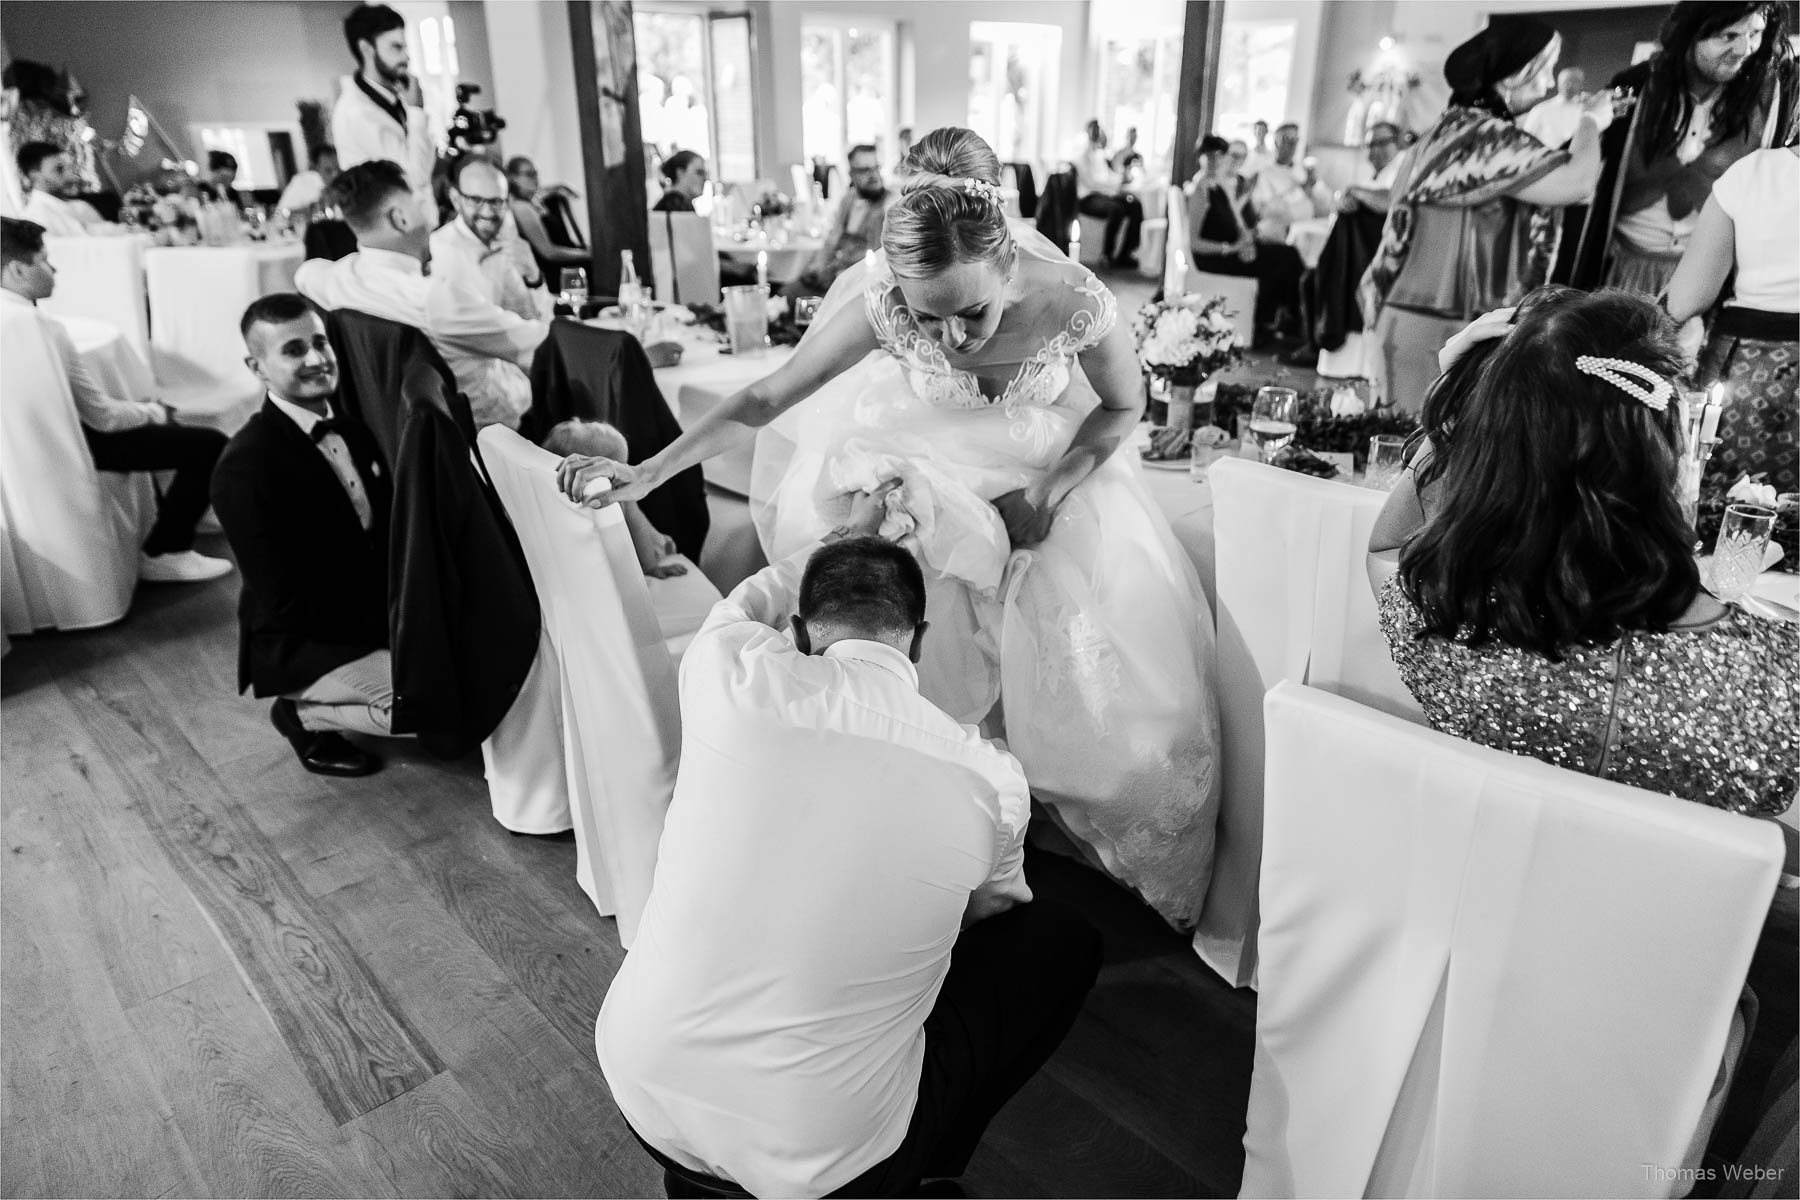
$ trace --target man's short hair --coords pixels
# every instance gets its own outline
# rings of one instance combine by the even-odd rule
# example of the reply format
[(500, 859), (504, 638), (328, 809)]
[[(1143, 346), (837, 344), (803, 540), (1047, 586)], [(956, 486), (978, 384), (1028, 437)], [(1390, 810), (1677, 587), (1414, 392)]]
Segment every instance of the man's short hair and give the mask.
[(609, 424), (592, 420), (568, 419), (554, 426), (542, 443), (544, 449), (554, 454), (566, 456), (572, 454), (598, 455), (618, 461), (628, 461), (629, 446), (622, 433)]
[(411, 188), (403, 169), (391, 160), (367, 160), (343, 170), (325, 191), (325, 202), (341, 209), (345, 220), (355, 230), (368, 228), (376, 222), (395, 193), (410, 193)]
[(37, 171), (43, 162), (52, 157), (64, 153), (64, 149), (60, 146), (49, 142), (37, 141), (28, 143), (18, 150), (16, 157), (16, 162), (21, 175), (27, 177)]
[(873, 144), (863, 143), (852, 146), (849, 150), (847, 158), (852, 159), (859, 154), (866, 154), (872, 156), (878, 155), (877, 149)]
[(535, 167), (533, 160), (527, 156), (517, 155), (506, 160), (504, 170), (509, 176), (517, 173), (527, 167)]
[(1386, 121), (1378, 121), (1367, 127), (1366, 135), (1373, 141), (1373, 136), (1384, 129), (1388, 137), (1398, 142), (1401, 136), (1399, 127), (1394, 123)]
[(462, 190), (462, 179), (468, 169), (478, 164), (486, 167), (504, 178), (506, 173), (488, 157), (478, 153), (470, 152), (458, 155), (451, 159), (446, 170), (446, 178), (450, 186), (458, 191)]
[(238, 160), (229, 152), (221, 150), (213, 150), (208, 152), (207, 161), (208, 172), (221, 170), (229, 168), (235, 170), (239, 165)]
[(373, 44), (379, 36), (391, 30), (405, 28), (405, 20), (397, 11), (386, 5), (371, 5), (363, 4), (354, 8), (344, 20), (344, 31), (347, 43), (354, 59), (361, 64), (358, 42), (366, 40)]
[(35, 258), (44, 248), (43, 238), (45, 233), (44, 227), (32, 221), (13, 218), (0, 218), (0, 266), (17, 261), (23, 261)]
[(296, 293), (284, 292), (265, 295), (252, 302), (246, 309), (240, 321), (240, 332), (247, 344), (251, 329), (258, 324), (285, 324), (299, 319), (309, 313), (317, 314), (319, 310), (305, 297)]
[(1299, 131), (1299, 126), (1297, 122), (1291, 121), (1285, 121), (1275, 127), (1275, 132), (1279, 132), (1283, 130), (1294, 130), (1297, 134)]
[(810, 557), (804, 572), (798, 599), (798, 615), (807, 623), (872, 634), (910, 631), (925, 620), (926, 596), (922, 571), (912, 554), (898, 545), (873, 536), (859, 536), (824, 545)]

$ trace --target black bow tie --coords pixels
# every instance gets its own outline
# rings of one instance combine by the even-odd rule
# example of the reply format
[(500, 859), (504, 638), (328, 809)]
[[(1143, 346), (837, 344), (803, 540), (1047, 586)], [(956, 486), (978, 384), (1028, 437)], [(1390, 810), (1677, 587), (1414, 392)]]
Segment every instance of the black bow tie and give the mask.
[(322, 441), (327, 435), (335, 433), (342, 437), (344, 430), (348, 423), (335, 418), (323, 418), (314, 423), (311, 432), (312, 439), (316, 444)]

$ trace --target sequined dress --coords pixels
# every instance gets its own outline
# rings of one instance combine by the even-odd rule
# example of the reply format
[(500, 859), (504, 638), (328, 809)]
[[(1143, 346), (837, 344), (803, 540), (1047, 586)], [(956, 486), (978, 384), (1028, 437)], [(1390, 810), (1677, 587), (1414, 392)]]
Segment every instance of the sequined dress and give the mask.
[(1211, 874), (1220, 783), (1211, 614), (1193, 568), (1146, 489), (1133, 455), (1115, 454), (1068, 495), (1043, 543), (1015, 551), (992, 500), (1031, 483), (1059, 460), (1098, 398), (1078, 370), (1077, 356), (1113, 328), (1117, 303), (1099, 281), (1030, 230), (1014, 229), (1022, 260), (1020, 284), (995, 335), (972, 355), (952, 357), (917, 328), (880, 254), (841, 277), (827, 301), (831, 319), (867, 320), (881, 347), (764, 430), (756, 448), (753, 500), (762, 541), (771, 558), (797, 551), (844, 518), (841, 494), (898, 478), (882, 533), (911, 548), (926, 571), (930, 627), (920, 668), (922, 693), (963, 723), (984, 723), (1021, 761), (1035, 797), (1100, 866), (1135, 889), (1175, 927), (1196, 923)]
[(1381, 625), (1402, 678), (1435, 729), (1460, 738), (1652, 791), (1747, 814), (1775, 815), (1788, 809), (1800, 784), (1800, 691), (1795, 672), (1800, 659), (1800, 626), (1754, 617), (1735, 607), (1711, 625), (1663, 634), (1633, 633), (1607, 645), (1569, 647), (1562, 662), (1495, 642), (1478, 649), (1441, 637), (1418, 638), (1424, 622), (1394, 577), (1383, 588), (1379, 608)]

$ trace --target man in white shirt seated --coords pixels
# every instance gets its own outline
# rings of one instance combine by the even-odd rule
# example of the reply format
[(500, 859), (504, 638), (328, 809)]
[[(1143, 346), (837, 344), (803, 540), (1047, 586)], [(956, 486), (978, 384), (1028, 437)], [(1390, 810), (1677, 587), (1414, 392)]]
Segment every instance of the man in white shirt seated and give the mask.
[(54, 292), (55, 271), (43, 247), (44, 228), (31, 221), (0, 217), (0, 305), (36, 318), (64, 371), (96, 470), (124, 473), (174, 471), (173, 482), (159, 493), (157, 520), (142, 548), (138, 577), (149, 582), (196, 582), (216, 578), (233, 569), (228, 560), (201, 555), (192, 549), (197, 526), (209, 505), (208, 492), (213, 468), (225, 446), (226, 436), (214, 429), (179, 425), (166, 404), (109, 395), (88, 371), (63, 325), (35, 307)]
[(899, 197), (885, 185), (876, 148), (868, 143), (851, 147), (848, 160), (851, 187), (842, 200), (822, 243), (798, 281), (800, 293), (824, 295), (840, 274), (865, 258), (870, 251), (879, 248), (887, 211)]
[(1585, 73), (1580, 67), (1568, 67), (1557, 74), (1557, 92), (1530, 109), (1519, 121), (1520, 126), (1549, 148), (1560, 148), (1571, 140), (1583, 116), (1591, 116), (1599, 130), (1604, 131), (1612, 122), (1613, 113), (1609, 105), (1593, 105), (1585, 95)]
[(863, 493), (823, 547), (766, 568), (719, 602), (685, 654), (680, 673), (683, 741), (678, 779), (662, 836), (653, 889), (634, 945), (610, 988), (597, 1022), (597, 1055), (616, 1102), (637, 1136), (663, 1160), (766, 1196), (913, 1196), (921, 1180), (960, 1175), (991, 1118), (1052, 1054), (1078, 1014), (1100, 966), (1100, 935), (1079, 915), (1031, 895), (1022, 872), (1029, 791), (1018, 761), (920, 696), (915, 668), (926, 627), (924, 578), (908, 551), (868, 535), (883, 517), (882, 496)]
[(433, 274), (451, 279), (506, 310), (528, 320), (549, 319), (554, 307), (531, 249), (507, 220), (509, 197), (506, 175), (490, 161), (473, 153), (460, 159), (449, 171), (450, 197), (457, 216), (431, 235), (431, 267)]
[(1294, 161), (1300, 142), (1298, 125), (1285, 121), (1275, 132), (1275, 159), (1258, 172), (1252, 194), (1252, 203), (1259, 217), (1256, 236), (1259, 241), (1285, 245), (1292, 222), (1326, 216), (1333, 211), (1332, 197), (1319, 180), (1314, 166)]
[(32, 142), (20, 148), (16, 159), (21, 179), (28, 190), (22, 216), (55, 236), (105, 236), (126, 233), (123, 228), (105, 221), (98, 211), (80, 197), (82, 184), (69, 156), (57, 146), (44, 142)]
[(1391, 206), (1391, 192), (1404, 159), (1398, 127), (1386, 121), (1376, 123), (1368, 129), (1365, 139), (1366, 158), (1370, 173), (1368, 182), (1352, 184), (1338, 196), (1337, 206), (1339, 212), (1350, 213), (1362, 208), (1385, 214)]
[(1081, 214), (1103, 218), (1106, 222), (1103, 244), (1103, 259), (1106, 266), (1130, 269), (1137, 267), (1135, 252), (1139, 243), (1143, 214), (1141, 201), (1127, 190), (1123, 178), (1109, 165), (1106, 134), (1096, 119), (1087, 122), (1085, 147), (1071, 158), (1076, 173), (1077, 207)]
[(350, 308), (422, 329), (445, 359), (470, 403), (476, 425), (502, 424), (515, 428), (532, 400), (528, 371), (534, 354), (548, 332), (547, 321), (520, 318), (453, 278), (427, 274), (433, 226), (428, 209), (419, 202), (404, 173), (392, 162), (376, 161), (344, 169), (327, 194), (341, 209), (360, 246), (357, 252), (339, 260), (312, 259), (302, 264), (295, 276), (298, 291), (326, 309)]

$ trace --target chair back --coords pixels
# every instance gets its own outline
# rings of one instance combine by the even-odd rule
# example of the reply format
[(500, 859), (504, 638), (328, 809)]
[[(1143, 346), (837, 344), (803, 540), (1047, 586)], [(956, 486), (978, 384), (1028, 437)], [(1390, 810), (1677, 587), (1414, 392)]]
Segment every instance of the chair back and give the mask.
[(1282, 679), (1323, 688), (1421, 724), (1424, 716), (1398, 675), (1379, 625), (1366, 570), (1366, 546), (1386, 493), (1237, 459), (1223, 459), (1212, 468), (1221, 728), (1224, 745), (1219, 854), (1195, 945), (1209, 964), (1236, 985), (1251, 984), (1255, 973), (1256, 902), (1262, 826), (1264, 739), (1261, 698)]
[(327, 333), (340, 364), (339, 402), (345, 414), (370, 428), (391, 469), (395, 464), (404, 409), (403, 398), (426, 394), (424, 389), (436, 385), (449, 405), (452, 417), (472, 446), (475, 441), (475, 425), (466, 399), (458, 392), (454, 375), (426, 334), (412, 326), (353, 309), (335, 309), (326, 314)]
[[(153, 362), (149, 333), (148, 302), (145, 276), (145, 251), (153, 242), (147, 234), (112, 237), (64, 236), (46, 235), (44, 243), (48, 258), (57, 270), (55, 293), (39, 305), (52, 314), (92, 318), (118, 328), (145, 362)], [(234, 329), (240, 313), (231, 319)]]
[(319, 258), (336, 261), (356, 252), (358, 247), (355, 236), (345, 221), (318, 218), (308, 222), (303, 241), (304, 258), (308, 260)]
[(45, 628), (80, 629), (112, 623), (127, 614), (137, 580), (139, 551), (155, 516), (155, 492), (150, 474), (96, 471), (77, 413), (64, 367), (40, 322), (51, 319), (27, 308), (0, 308), (0, 501), (0, 620), (7, 634), (22, 634)]
[(1680, 1166), (1696, 1137), (1780, 868), (1781, 839), (1773, 824), (1608, 782), (1458, 740), (1289, 681), (1267, 696), (1267, 804), (1262, 882), (1261, 977), (1241, 1196), (1665, 1196), (1692, 1183), (1645, 1165)]
[(1181, 187), (1170, 187), (1167, 202), (1167, 231), (1164, 250), (1163, 287), (1165, 297), (1171, 298), (1187, 293), (1190, 268), (1189, 249), (1191, 245), (1186, 194)]
[(630, 946), (650, 891), (664, 816), (672, 795), (679, 754), (680, 724), (676, 675), (619, 507), (593, 510), (571, 504), (556, 487), (557, 457), (501, 426), (489, 426), (479, 435), (483, 458), (521, 542), (540, 601), (560, 680), (564, 755), (577, 847), (577, 879), (603, 915), (617, 915), (622, 944)]
[(719, 260), (714, 245), (712, 226), (708, 218), (692, 212), (653, 212), (649, 214), (651, 263), (657, 300), (672, 304), (697, 304), (717, 308), (721, 303)]

